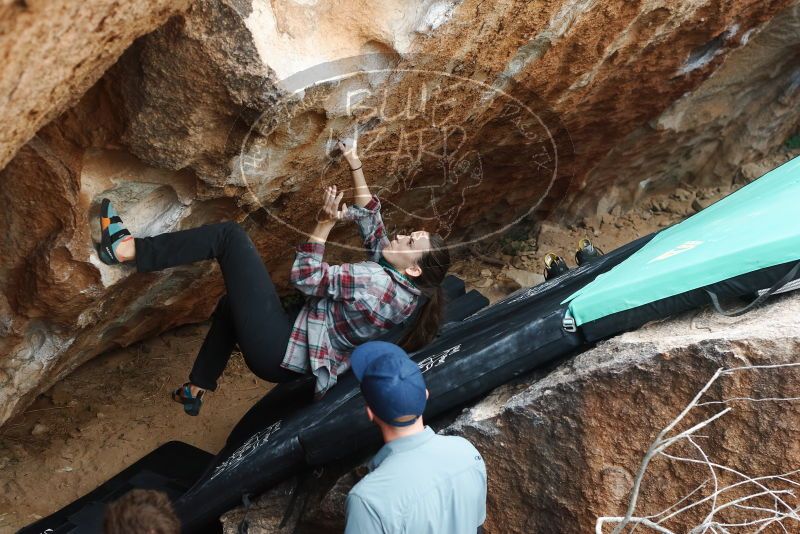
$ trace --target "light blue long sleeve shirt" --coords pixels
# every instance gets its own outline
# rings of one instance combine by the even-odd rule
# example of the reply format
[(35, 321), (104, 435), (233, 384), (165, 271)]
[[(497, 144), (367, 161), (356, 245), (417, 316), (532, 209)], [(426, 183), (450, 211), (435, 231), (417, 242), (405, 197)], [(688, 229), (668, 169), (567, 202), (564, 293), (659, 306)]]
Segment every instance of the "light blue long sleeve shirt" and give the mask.
[(347, 497), (345, 534), (473, 534), (485, 520), (487, 481), (484, 461), (477, 449), (462, 437), (437, 435), (429, 426), (423, 432), (395, 440), (384, 445), (373, 459), (370, 466), (371, 472), (355, 485)]

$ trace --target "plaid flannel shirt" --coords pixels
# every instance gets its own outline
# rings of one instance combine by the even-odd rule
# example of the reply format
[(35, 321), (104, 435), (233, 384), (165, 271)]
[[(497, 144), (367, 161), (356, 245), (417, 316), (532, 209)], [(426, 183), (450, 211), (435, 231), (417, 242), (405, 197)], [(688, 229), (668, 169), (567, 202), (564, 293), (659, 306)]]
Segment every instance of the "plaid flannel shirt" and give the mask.
[(322, 261), (325, 244), (305, 242), (299, 245), (291, 273), (291, 283), (308, 297), (294, 324), (282, 366), (293, 371), (305, 373), (310, 371), (316, 378), (315, 396), (320, 397), (336, 383), (338, 376), (350, 367), (349, 354), (357, 345), (379, 336), (410, 316), (418, 303), (420, 291), (397, 273), (384, 269), (379, 263), (382, 249), (389, 243), (380, 213), (380, 200), (374, 195), (365, 207), (354, 205), (348, 208), (344, 219), (356, 220), (370, 261), (330, 265)]

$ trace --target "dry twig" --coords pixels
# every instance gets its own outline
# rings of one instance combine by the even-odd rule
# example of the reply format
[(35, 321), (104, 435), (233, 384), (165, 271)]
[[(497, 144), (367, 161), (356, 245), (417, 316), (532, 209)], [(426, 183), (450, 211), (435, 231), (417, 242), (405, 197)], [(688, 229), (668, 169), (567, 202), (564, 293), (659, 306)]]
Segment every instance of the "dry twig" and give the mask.
[[(800, 363), (747, 366), (728, 369), (720, 368), (676, 418), (659, 433), (646, 452), (637, 472), (625, 515), (621, 517), (609, 516), (599, 517), (596, 522), (596, 534), (602, 534), (604, 525), (617, 523), (611, 534), (620, 534), (628, 526), (632, 527), (631, 532), (640, 526), (665, 534), (675, 534), (664, 526), (665, 522), (701, 505), (711, 507), (702, 521), (688, 530), (689, 534), (728, 533), (732, 528), (739, 529), (746, 527), (758, 528), (752, 532), (759, 533), (776, 524), (785, 532), (789, 532), (783, 523), (790, 520), (800, 524), (800, 507), (793, 507), (786, 501), (786, 496), (794, 497), (796, 488), (800, 487), (800, 469), (781, 474), (753, 477), (730, 467), (712, 461), (696, 440), (696, 433), (732, 410), (729, 404), (740, 402), (790, 402), (800, 400), (800, 397), (770, 397), (764, 398), (736, 397), (715, 401), (699, 401), (720, 377), (742, 372), (799, 367)], [(635, 515), (642, 481), (650, 463), (657, 455), (676, 462), (704, 465), (709, 471), (710, 477), (676, 503), (659, 513), (644, 517)], [(674, 435), (670, 435), (675, 428), (693, 409), (718, 404), (727, 407), (687, 429)], [(687, 443), (699, 454), (697, 459), (667, 453), (666, 449), (679, 442)], [(752, 518), (745, 521), (727, 522), (721, 518), (722, 513), (731, 509), (746, 511)], [(690, 498), (707, 487), (709, 481), (713, 482), (711, 493), (689, 503)], [(721, 474), (733, 476), (736, 481), (722, 486)], [(759, 504), (766, 497), (772, 500), (772, 509)], [(733, 493), (744, 489), (747, 494)]]

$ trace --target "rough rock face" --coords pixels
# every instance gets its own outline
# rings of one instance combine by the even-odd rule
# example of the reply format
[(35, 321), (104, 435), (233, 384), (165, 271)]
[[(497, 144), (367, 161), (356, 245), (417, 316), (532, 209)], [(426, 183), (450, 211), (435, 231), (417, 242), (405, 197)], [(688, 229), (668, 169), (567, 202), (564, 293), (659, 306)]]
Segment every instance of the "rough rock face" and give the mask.
[[(518, 222), (602, 213), (683, 181), (728, 180), (742, 166), (782, 143), (798, 124), (798, 0), (652, 2), (564, 0), (542, 4), (515, 0), (334, 1), (196, 0), (186, 12), (133, 43), (114, 66), (73, 107), (42, 128), (0, 172), (0, 193), (7, 208), (0, 216), (4, 239), (0, 260), (0, 423), (81, 363), (109, 349), (209, 315), (222, 289), (214, 264), (206, 263), (149, 275), (100, 264), (91, 243), (100, 198), (111, 197), (135, 235), (148, 235), (232, 218), (245, 224), (279, 285), (284, 288), (293, 245), (310, 226), (322, 184), (348, 186), (349, 172), (330, 153), (334, 136), (359, 136), (366, 174), (381, 195), (390, 229), (421, 225), (444, 234), (452, 245), (495, 238)], [(30, 42), (30, 36), (60, 19), (69, 29), (48, 32), (40, 49), (6, 46), (6, 84), (20, 83), (18, 91), (8, 90), (11, 136), (0, 145), (9, 155), (88, 86), (133, 37), (150, 29), (183, 4), (127, 3), (100, 22), (112, 3), (90, 3), (77, 15), (18, 2), (1, 8), (12, 16), (3, 42)], [(30, 80), (19, 73), (21, 64), (52, 77)], [(355, 233), (351, 227), (334, 233), (335, 242), (346, 245)], [(82, 31), (87, 15), (99, 30), (98, 36)], [(345, 247), (330, 247), (341, 259), (357, 257)]]
[[(681, 71), (690, 71), (716, 59), (727, 39), (738, 39), (740, 46), (728, 55), (714, 74), (697, 88), (681, 96), (662, 113), (633, 130), (587, 172), (571, 209), (601, 215), (617, 205), (627, 208), (647, 193), (674, 189), (682, 183), (704, 185), (742, 182), (756, 177), (749, 173), (748, 164), (797, 130), (797, 106), (800, 95), (800, 6), (796, 4), (771, 21), (760, 31), (728, 32), (694, 52)], [(618, 182), (621, 176), (633, 177), (631, 181)]]
[[(644, 471), (634, 516), (656, 515), (705, 484), (676, 510), (712, 494), (715, 474), (720, 489), (754, 478), (793, 473), (800, 461), (800, 446), (796, 438), (800, 425), (797, 354), (800, 349), (800, 329), (795, 318), (800, 311), (800, 293), (775, 297), (774, 302), (737, 319), (725, 318), (708, 311), (694, 312), (614, 338), (558, 366), (551, 372), (500, 387), (439, 432), (464, 436), (480, 450), (486, 460), (489, 479), (487, 532), (542, 533), (593, 533), (598, 518), (624, 516), (643, 457), (660, 432), (676, 418), (721, 368), (731, 371), (721, 374), (668, 436), (676, 436), (730, 407), (725, 414), (664, 450), (665, 454), (692, 459), (692, 463), (656, 456)], [(346, 493), (364, 472), (348, 471), (337, 479), (342, 466), (332, 466), (333, 475), (304, 485), (293, 509), (287, 507), (294, 480), (263, 495), (248, 514), (251, 532), (341, 532)], [(758, 483), (777, 492), (793, 488), (799, 479), (795, 472), (780, 480), (767, 478), (737, 485), (718, 494), (718, 523), (747, 522), (774, 515), (775, 501), (771, 495), (740, 502), (751, 509), (735, 509), (727, 502), (766, 491)], [(690, 532), (712, 510), (710, 499), (662, 523), (673, 532)], [(226, 532), (234, 532), (244, 513), (240, 508), (224, 516)], [(792, 509), (800, 505), (796, 495), (777, 494)], [(292, 512), (283, 530), (278, 527), (286, 510)], [(714, 476), (703, 460), (716, 464)], [(608, 523), (602, 532), (611, 532), (615, 524)], [(795, 519), (784, 523), (791, 532)]]
[(120, 2), (109, 0), (94, 0), (79, 2), (56, 0), (5, 0), (0, 5), (0, 55), (3, 59), (3, 75), (0, 81), (0, 94), (4, 100), (0, 112), (0, 120), (4, 126), (0, 134), (0, 168), (4, 167), (20, 146), (27, 142), (39, 129), (75, 103), (90, 88), (130, 45), (134, 39), (159, 27), (172, 15), (180, 12), (188, 6), (189, 0), (153, 0)]

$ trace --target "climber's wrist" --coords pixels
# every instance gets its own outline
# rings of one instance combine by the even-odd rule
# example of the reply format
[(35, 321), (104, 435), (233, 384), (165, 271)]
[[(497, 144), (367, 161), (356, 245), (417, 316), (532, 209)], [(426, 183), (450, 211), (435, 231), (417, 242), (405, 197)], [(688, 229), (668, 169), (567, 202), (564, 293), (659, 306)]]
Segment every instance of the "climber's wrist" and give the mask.
[(309, 235), (308, 242), (324, 244), (327, 240), (328, 236), (335, 225), (336, 221), (325, 221), (321, 222), (318, 222), (313, 232)]

